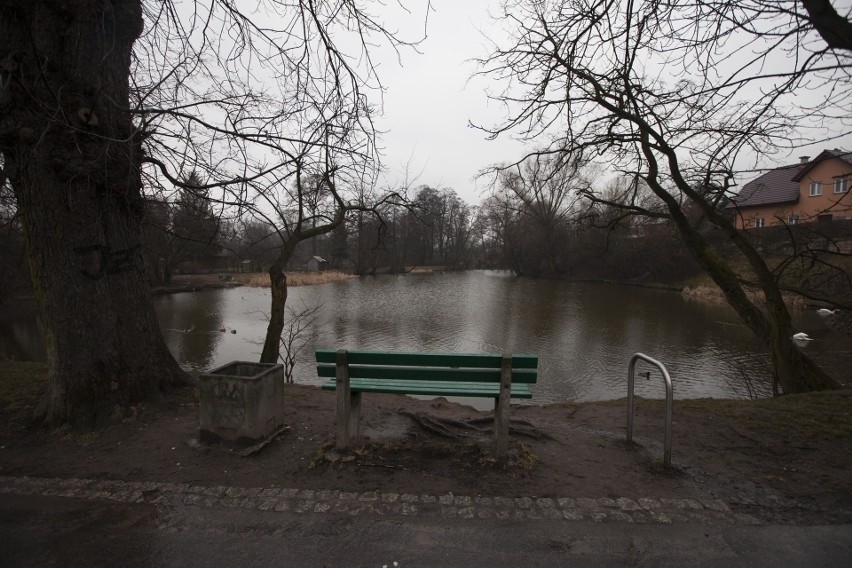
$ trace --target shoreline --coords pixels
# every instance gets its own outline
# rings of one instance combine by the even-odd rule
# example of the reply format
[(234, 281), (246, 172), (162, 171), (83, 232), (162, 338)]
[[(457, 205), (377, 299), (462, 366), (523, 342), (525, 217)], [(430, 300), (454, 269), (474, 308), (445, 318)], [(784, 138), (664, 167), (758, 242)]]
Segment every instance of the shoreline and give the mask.
[[(151, 287), (151, 296), (156, 296), (168, 294), (241, 287), (241, 286), (252, 287), (269, 288), (268, 275), (264, 273), (222, 273), (230, 276), (231, 280), (223, 280), (219, 278), (219, 273), (211, 274), (175, 275), (171, 284)], [(285, 272), (288, 282), (288, 287), (293, 287), (317, 285), (357, 278), (359, 276), (333, 271), (325, 271), (323, 272)]]
[[(234, 288), (243, 286), (269, 288), (267, 273), (229, 273), (233, 280), (220, 280), (218, 274), (175, 275), (170, 285), (150, 286), (150, 294), (154, 296), (209, 290)], [(547, 280), (556, 280), (571, 283), (609, 284), (679, 293), (685, 300), (701, 302), (712, 305), (727, 305), (724, 295), (716, 286), (704, 284), (685, 284), (680, 285), (649, 282), (623, 281), (607, 279), (577, 279), (569, 278), (521, 276), (527, 278), (539, 278)], [(321, 272), (286, 272), (289, 287), (310, 286), (360, 278), (364, 275), (351, 274), (333, 271)], [(799, 296), (784, 293), (785, 298), (791, 311), (803, 311), (825, 307), (826, 303), (812, 302)], [(422, 267), (401, 274), (428, 274), (444, 272), (443, 267), (436, 267), (433, 271)], [(8, 298), (32, 302), (35, 298), (30, 294)], [(757, 303), (762, 305), (759, 290), (751, 293)], [(388, 274), (376, 272), (375, 276)]]

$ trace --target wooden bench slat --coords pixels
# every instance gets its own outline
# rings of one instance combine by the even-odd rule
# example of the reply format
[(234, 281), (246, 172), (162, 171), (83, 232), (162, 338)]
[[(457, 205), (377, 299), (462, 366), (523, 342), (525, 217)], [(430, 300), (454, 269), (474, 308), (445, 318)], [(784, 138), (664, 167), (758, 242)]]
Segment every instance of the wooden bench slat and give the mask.
[[(349, 377), (356, 378), (418, 380), (476, 382), (500, 382), (500, 369), (468, 368), (377, 366), (349, 364)], [(538, 371), (531, 369), (512, 370), (512, 383), (522, 383), (531, 384), (536, 382)], [(335, 377), (335, 365), (320, 363), (317, 367), (318, 376), (329, 378)]]
[[(349, 380), (352, 392), (390, 393), (447, 396), (481, 397), (494, 398), (499, 395), (500, 383), (477, 383), (450, 381), (427, 381), (405, 380), (375, 379), (353, 379)], [(511, 384), (511, 398), (532, 399), (532, 393), (528, 384)], [(336, 390), (336, 379), (331, 379), (321, 386), (323, 390)]]
[[(438, 353), (393, 352), (359, 351), (347, 351), (349, 365), (378, 365), (427, 367), (425, 366), (472, 368), (500, 368), (502, 355), (496, 354)], [(512, 369), (537, 369), (538, 356), (527, 354), (512, 354)], [(317, 349), (316, 354), (316, 363), (327, 363), (334, 364), (336, 360), (336, 350), (326, 349)]]

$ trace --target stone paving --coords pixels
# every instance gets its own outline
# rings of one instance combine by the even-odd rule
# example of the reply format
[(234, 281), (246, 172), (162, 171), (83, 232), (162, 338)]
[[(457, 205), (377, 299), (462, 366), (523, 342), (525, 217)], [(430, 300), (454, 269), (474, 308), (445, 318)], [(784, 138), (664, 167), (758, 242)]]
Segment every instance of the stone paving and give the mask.
[(384, 492), (353, 492), (338, 490), (315, 490), (277, 487), (253, 488), (226, 486), (202, 486), (186, 484), (67, 478), (45, 478), (0, 476), (0, 494), (59, 496), (68, 498), (170, 506), (190, 506), (206, 508), (264, 511), (284, 511), (306, 514), (431, 516), (458, 519), (549, 520), (667, 524), (684, 522), (695, 523), (760, 524), (756, 518), (733, 512), (725, 502), (713, 499), (621, 498), (579, 498), (575, 497), (555, 498), (443, 495)]

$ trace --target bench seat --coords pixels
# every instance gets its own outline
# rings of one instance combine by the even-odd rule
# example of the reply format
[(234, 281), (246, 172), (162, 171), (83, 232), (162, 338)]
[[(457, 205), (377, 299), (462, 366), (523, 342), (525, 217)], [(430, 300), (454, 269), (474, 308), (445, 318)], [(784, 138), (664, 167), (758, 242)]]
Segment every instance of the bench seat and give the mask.
[(532, 399), (531, 385), (537, 381), (538, 356), (528, 354), (496, 354), (387, 352), (317, 349), (316, 356), (318, 377), (330, 379), (321, 386), (322, 390), (337, 391), (337, 424), (336, 447), (345, 450), (358, 434), (362, 393), (374, 393), (459, 397), (493, 398), (495, 406), (495, 452), (498, 457), (505, 457), (508, 447), (508, 412), (511, 398)]

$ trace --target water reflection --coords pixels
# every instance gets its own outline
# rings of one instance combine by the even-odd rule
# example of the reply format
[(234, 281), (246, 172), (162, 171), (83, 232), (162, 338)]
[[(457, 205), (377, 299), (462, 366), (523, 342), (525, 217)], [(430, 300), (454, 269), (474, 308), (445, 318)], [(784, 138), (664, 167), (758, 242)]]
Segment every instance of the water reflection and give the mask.
[(221, 308), (223, 298), (220, 289), (206, 294), (187, 293), (163, 296), (156, 303), (157, 312), (161, 329), (172, 352), (178, 360), (194, 368), (205, 369), (210, 367), (223, 336), (231, 331), (223, 327)]
[[(768, 365), (751, 336), (726, 308), (686, 303), (677, 294), (612, 285), (521, 279), (497, 271), (374, 277), (291, 290), (290, 302), (321, 306), (316, 343), (309, 345), (296, 371), (301, 382), (316, 383), (308, 352), (319, 346), (395, 350), (532, 352), (541, 355), (541, 382), (536, 388), (536, 401), (597, 400), (625, 396), (627, 359), (635, 352), (645, 352), (664, 361), (675, 378), (676, 397), (743, 397), (751, 391), (743, 385), (742, 376), (752, 377), (753, 393), (769, 395)], [(167, 318), (163, 327), (180, 329), (192, 323), (186, 308), (178, 316), (170, 312), (183, 303), (217, 305), (224, 322), (240, 322), (240, 341), (213, 345), (204, 351), (205, 357), (190, 357), (180, 333), (170, 339), (170, 344), (183, 363), (200, 367), (219, 365), (233, 359), (254, 357), (266, 327), (262, 314), (268, 300), (268, 290), (238, 289), (175, 296), (158, 308)], [(664, 396), (660, 381), (638, 382), (637, 395), (653, 397)]]
[(219, 366), (234, 360), (257, 360), (262, 349), (262, 343), (267, 321), (264, 310), (268, 311), (269, 289), (236, 288), (225, 290), (211, 290), (168, 295), (155, 298), (155, 307), (166, 342), (178, 361), (186, 367), (204, 370)]

